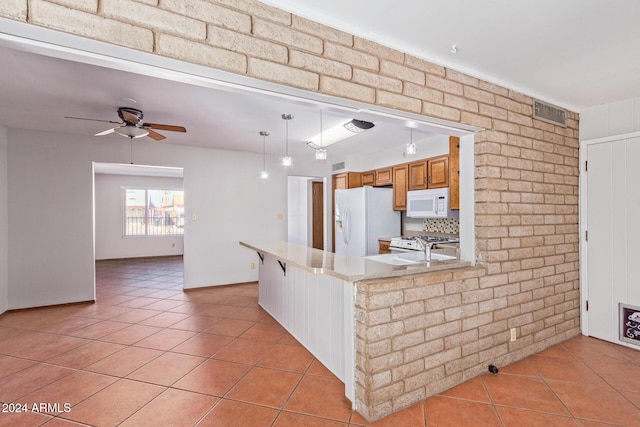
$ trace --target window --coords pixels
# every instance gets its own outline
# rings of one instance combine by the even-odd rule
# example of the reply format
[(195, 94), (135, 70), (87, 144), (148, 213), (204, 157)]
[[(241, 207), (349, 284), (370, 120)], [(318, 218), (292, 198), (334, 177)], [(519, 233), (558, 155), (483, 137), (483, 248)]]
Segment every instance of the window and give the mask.
[(182, 235), (184, 223), (184, 192), (180, 190), (165, 190), (124, 188), (125, 203), (124, 222), (124, 236), (155, 236)]

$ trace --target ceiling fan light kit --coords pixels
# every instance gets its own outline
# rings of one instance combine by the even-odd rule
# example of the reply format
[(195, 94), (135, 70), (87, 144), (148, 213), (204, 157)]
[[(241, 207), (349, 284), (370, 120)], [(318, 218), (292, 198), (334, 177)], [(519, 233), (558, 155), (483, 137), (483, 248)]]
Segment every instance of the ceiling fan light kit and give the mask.
[(142, 121), (144, 116), (141, 110), (129, 107), (118, 107), (117, 113), (122, 122), (118, 122), (107, 120), (65, 116), (64, 118), (105, 122), (120, 125), (97, 133), (94, 136), (102, 136), (114, 133), (131, 139), (136, 138), (141, 138), (147, 136), (157, 141), (165, 139), (165, 136), (155, 131), (154, 129), (169, 131), (186, 133), (186, 128), (182, 126), (170, 125), (154, 123), (147, 123)]
[(122, 136), (132, 138), (139, 138), (144, 137), (149, 135), (148, 131), (142, 128), (139, 128), (135, 126), (127, 125), (122, 126), (113, 129), (114, 132)]

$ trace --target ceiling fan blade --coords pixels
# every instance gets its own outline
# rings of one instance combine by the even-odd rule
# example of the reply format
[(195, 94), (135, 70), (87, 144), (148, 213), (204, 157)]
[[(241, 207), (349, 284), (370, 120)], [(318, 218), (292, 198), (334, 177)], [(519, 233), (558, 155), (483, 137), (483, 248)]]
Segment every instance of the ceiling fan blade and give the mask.
[(126, 122), (134, 124), (138, 124), (139, 120), (138, 116), (130, 112), (125, 109), (120, 109), (119, 111), (121, 115), (121, 116), (125, 121)]
[(110, 134), (114, 132), (115, 128), (111, 128), (106, 130), (95, 134), (94, 136), (102, 136)]
[(121, 122), (114, 121), (108, 120), (97, 119), (87, 118), (78, 117), (64, 116), (64, 118), (71, 119), (83, 120), (92, 121), (104, 122), (108, 123), (117, 124), (121, 124)]
[(155, 141), (159, 141), (165, 139), (166, 139), (166, 137), (150, 129), (144, 129), (149, 132), (147, 136), (155, 140)]
[(170, 125), (153, 123), (143, 123), (142, 127), (161, 130), (177, 132), (186, 132), (186, 128), (181, 126)]

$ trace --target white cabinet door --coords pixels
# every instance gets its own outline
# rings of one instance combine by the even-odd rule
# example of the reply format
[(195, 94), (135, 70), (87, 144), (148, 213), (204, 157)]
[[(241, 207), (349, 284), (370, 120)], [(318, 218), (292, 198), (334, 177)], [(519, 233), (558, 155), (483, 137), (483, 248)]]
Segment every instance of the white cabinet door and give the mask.
[(591, 144), (586, 147), (588, 166), (586, 174), (586, 188), (581, 190), (586, 192), (586, 205), (582, 212), (581, 220), (585, 222), (589, 240), (582, 247), (586, 252), (586, 264), (581, 267), (586, 269), (586, 287), (588, 303), (587, 320), (587, 335), (619, 343), (619, 303), (640, 306), (640, 137), (630, 139)]

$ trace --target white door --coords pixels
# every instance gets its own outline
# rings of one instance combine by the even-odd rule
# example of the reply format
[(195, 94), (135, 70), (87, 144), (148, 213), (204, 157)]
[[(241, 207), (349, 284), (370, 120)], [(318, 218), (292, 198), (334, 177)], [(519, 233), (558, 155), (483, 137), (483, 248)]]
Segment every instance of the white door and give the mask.
[(588, 234), (588, 241), (581, 247), (587, 252), (583, 258), (586, 262), (586, 287), (588, 306), (586, 331), (588, 335), (614, 342), (619, 342), (619, 303), (640, 306), (640, 137), (630, 139), (589, 144), (586, 149), (586, 159), (588, 163), (588, 169), (586, 173), (586, 194), (582, 199), (586, 206), (582, 211), (582, 219), (585, 223)]

